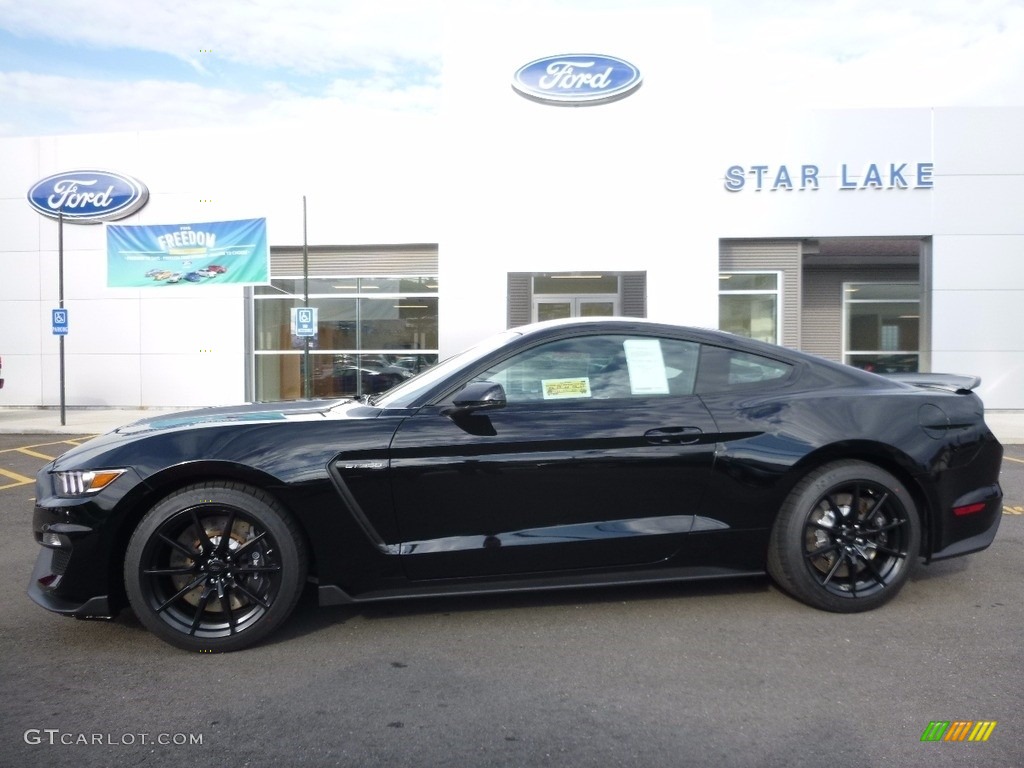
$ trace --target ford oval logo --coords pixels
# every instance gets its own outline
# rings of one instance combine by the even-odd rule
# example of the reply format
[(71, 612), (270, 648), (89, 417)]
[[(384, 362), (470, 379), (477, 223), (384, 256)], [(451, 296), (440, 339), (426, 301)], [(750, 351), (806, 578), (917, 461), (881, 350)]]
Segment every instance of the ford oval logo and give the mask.
[(146, 186), (139, 181), (123, 174), (94, 170), (75, 170), (49, 176), (39, 181), (29, 190), (28, 199), (32, 207), (41, 214), (56, 219), (62, 214), (65, 220), (71, 222), (92, 223), (123, 218), (140, 209), (148, 200), (149, 192)]
[(512, 87), (525, 98), (543, 103), (564, 106), (582, 106), (599, 104), (623, 98), (634, 91), (640, 86), (642, 78), (638, 69), (630, 63), (615, 57), (590, 54), (568, 54), (547, 57), (533, 61), (523, 66), (514, 73)]

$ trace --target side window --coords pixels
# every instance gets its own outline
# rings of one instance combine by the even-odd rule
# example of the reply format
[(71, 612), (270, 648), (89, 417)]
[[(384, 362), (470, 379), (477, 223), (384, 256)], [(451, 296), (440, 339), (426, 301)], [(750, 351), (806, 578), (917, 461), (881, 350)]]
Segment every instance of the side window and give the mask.
[(476, 376), (475, 380), (488, 380), (502, 384), (510, 403), (579, 400), (599, 400), (692, 394), (696, 378), (699, 345), (689, 342), (649, 337), (609, 336), (587, 336), (559, 340), (525, 351)]
[(782, 384), (790, 375), (793, 368), (790, 364), (750, 353), (706, 345), (702, 347), (696, 390), (700, 393), (709, 393), (727, 391), (753, 386), (764, 386), (776, 383)]

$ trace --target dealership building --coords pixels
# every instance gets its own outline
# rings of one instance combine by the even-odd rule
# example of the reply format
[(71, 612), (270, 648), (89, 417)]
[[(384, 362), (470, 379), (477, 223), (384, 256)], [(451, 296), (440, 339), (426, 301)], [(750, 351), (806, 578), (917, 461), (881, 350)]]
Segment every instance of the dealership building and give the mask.
[[(928, 371), (976, 374), (988, 409), (1024, 411), (1024, 335), (1017, 326), (1024, 289), (1024, 108), (928, 108), (803, 111), (795, 104), (753, 110), (717, 90), (710, 80), (707, 18), (685, 11), (646, 11), (643, 25), (606, 13), (578, 19), (553, 15), (541, 28), (516, 14), (479, 16), (449, 34), (442, 76), (443, 104), (437, 113), (373, 113), (352, 124), (290, 124), (0, 139), (0, 352), (5, 380), (0, 407), (56, 406), (60, 396), (60, 355), (53, 314), (63, 284), (66, 397), (70, 407), (184, 407), (371, 391), (505, 328), (551, 317), (615, 314), (728, 330), (877, 371)], [(230, 261), (198, 281), (158, 279), (131, 288), (110, 281), (109, 227), (186, 225), (264, 219), (270, 272), (263, 284), (229, 282)], [(43, 215), (30, 204), (27, 193), (45, 178), (96, 169), (137, 179), (149, 190), (146, 203), (119, 220), (89, 224)], [(299, 335), (293, 309), (315, 308), (314, 337)], [(209, 266), (168, 260), (168, 274)]]

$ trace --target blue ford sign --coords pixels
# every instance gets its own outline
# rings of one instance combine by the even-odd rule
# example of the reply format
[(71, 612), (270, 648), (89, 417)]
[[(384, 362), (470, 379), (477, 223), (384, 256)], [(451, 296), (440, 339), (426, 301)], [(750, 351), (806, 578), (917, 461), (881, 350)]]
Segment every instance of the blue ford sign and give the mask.
[(517, 92), (526, 98), (543, 103), (562, 106), (582, 106), (600, 104), (623, 98), (637, 89), (642, 80), (639, 70), (633, 65), (619, 58), (592, 54), (564, 54), (537, 59), (519, 68), (514, 75), (512, 85)]
[(92, 223), (123, 218), (140, 209), (148, 200), (148, 188), (139, 181), (126, 175), (96, 170), (73, 170), (49, 176), (37, 182), (28, 192), (28, 201), (36, 211), (51, 218), (58, 218), (61, 213), (65, 220), (71, 222)]

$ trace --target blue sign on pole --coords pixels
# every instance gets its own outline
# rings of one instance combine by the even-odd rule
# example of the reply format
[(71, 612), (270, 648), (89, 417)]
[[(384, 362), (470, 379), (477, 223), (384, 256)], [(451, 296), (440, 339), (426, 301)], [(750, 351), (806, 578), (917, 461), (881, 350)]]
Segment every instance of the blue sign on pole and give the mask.
[(52, 309), (52, 331), (53, 335), (68, 335), (68, 313), (67, 309)]
[(293, 308), (293, 322), (295, 330), (294, 335), (301, 337), (316, 337), (317, 333), (317, 308), (302, 307), (304, 308)]

